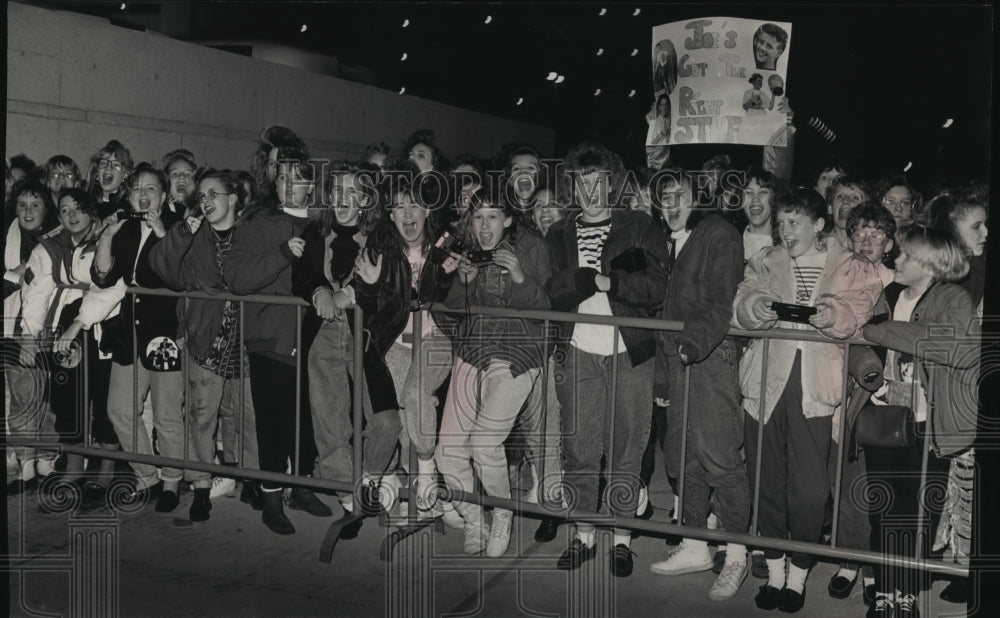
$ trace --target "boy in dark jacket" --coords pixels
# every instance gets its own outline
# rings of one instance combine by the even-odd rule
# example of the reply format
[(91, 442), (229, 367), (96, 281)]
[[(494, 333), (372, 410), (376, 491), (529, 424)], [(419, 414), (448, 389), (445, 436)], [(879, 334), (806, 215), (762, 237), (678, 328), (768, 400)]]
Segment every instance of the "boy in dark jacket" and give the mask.
[[(666, 173), (658, 184), (657, 219), (663, 218), (671, 232), (671, 275), (660, 317), (685, 323), (681, 332), (658, 331), (656, 393), (658, 401), (670, 395), (671, 404), (667, 409), (667, 432), (663, 450), (669, 476), (679, 478), (683, 436), (688, 434), (683, 483), (684, 488), (683, 521), (688, 525), (705, 527), (713, 490), (720, 506), (718, 515), (727, 531), (744, 532), (748, 527), (750, 495), (746, 469), (740, 452), (743, 430), (738, 371), (740, 348), (736, 342), (724, 339), (731, 321), (733, 301), (743, 270), (743, 243), (739, 232), (718, 213), (697, 205), (691, 174), (677, 170)], [(713, 563), (706, 540), (684, 539), (679, 549), (666, 560), (650, 565), (651, 573), (674, 575), (712, 569)], [(747, 574), (745, 546), (729, 543), (724, 567), (709, 592), (709, 599), (719, 601), (734, 596)], [(690, 371), (689, 390), (685, 390), (685, 370)], [(683, 423), (683, 409), (688, 406), (687, 429)]]
[[(244, 309), (244, 345), (247, 353), (255, 414), (260, 468), (264, 471), (285, 473), (289, 460), (296, 458), (296, 438), (295, 393), (299, 394), (298, 409), (301, 426), (300, 444), (296, 473), (307, 476), (312, 474), (316, 456), (309, 405), (307, 372), (302, 369), (297, 377), (296, 365), (304, 352), (298, 348), (297, 308), (288, 304), (247, 303)], [(286, 149), (278, 153), (280, 161), (296, 161), (280, 164), (276, 183), (279, 207), (262, 209), (248, 215), (246, 221), (234, 229), (232, 247), (222, 260), (225, 285), (235, 294), (292, 295), (292, 262), (303, 255), (305, 243), (302, 235), (307, 223), (307, 202), (313, 190), (312, 170), (304, 153)], [(266, 480), (262, 485), (265, 500), (261, 520), (277, 534), (293, 534), (296, 530), (284, 512), (281, 485)], [(290, 507), (318, 516), (332, 516), (332, 511), (307, 488), (297, 487), (292, 490)]]
[[(562, 414), (565, 481), (580, 511), (595, 512), (599, 506), (598, 485), (602, 452), (608, 455), (608, 486), (625, 499), (612, 499), (605, 502), (616, 517), (636, 515), (641, 459), (650, 431), (655, 342), (651, 331), (633, 328), (621, 328), (616, 340), (614, 327), (608, 325), (563, 323), (559, 347), (563, 379), (555, 381)], [(624, 178), (624, 167), (619, 157), (599, 143), (582, 143), (568, 152), (566, 166), (581, 213), (554, 224), (546, 237), (554, 273), (547, 286), (552, 309), (609, 316), (646, 317), (662, 302), (667, 287), (667, 243), (663, 232), (641, 213), (624, 209), (612, 210), (609, 196), (619, 194)], [(570, 546), (558, 560), (559, 569), (573, 570), (596, 555), (594, 526), (580, 523)], [(623, 577), (631, 575), (633, 565), (629, 530), (616, 529), (610, 566), (612, 574)], [(613, 410), (614, 436), (608, 435), (608, 410)], [(607, 399), (613, 388), (617, 394), (614, 402)], [(618, 367), (616, 383), (612, 384), (614, 366)]]

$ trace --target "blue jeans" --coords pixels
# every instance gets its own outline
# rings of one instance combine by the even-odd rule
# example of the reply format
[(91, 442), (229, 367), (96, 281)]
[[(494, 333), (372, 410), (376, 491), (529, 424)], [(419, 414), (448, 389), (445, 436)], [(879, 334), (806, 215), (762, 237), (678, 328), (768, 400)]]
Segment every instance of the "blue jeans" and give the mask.
[(591, 354), (570, 346), (557, 352), (556, 392), (560, 403), (562, 420), (565, 497), (571, 508), (592, 512), (597, 511), (599, 503), (598, 489), (602, 454), (607, 454), (608, 499), (605, 504), (613, 515), (633, 517), (637, 509), (641, 460), (649, 435), (655, 358), (633, 368), (626, 351), (617, 354), (616, 397), (610, 401), (613, 357)]
[(318, 450), (318, 461), (315, 471), (315, 477), (331, 480), (351, 480), (353, 472), (353, 455), (352, 438), (355, 432), (352, 422), (352, 388), (363, 387), (362, 402), (364, 429), (358, 432), (363, 439), (363, 473), (380, 474), (389, 467), (401, 429), (398, 413), (394, 411), (373, 412), (367, 384), (363, 376), (354, 376), (354, 336), (345, 320), (324, 322), (311, 345), (308, 360), (309, 382), (309, 394), (316, 445)]
[(667, 426), (663, 450), (669, 477), (679, 478), (680, 473), (683, 411), (686, 398), (688, 407), (687, 445), (683, 491), (683, 520), (686, 525), (705, 528), (713, 490), (720, 508), (717, 514), (726, 531), (743, 533), (748, 530), (751, 497), (746, 466), (740, 451), (744, 436), (744, 413), (741, 408), (741, 394), (738, 373), (739, 351), (730, 341), (723, 341), (705, 360), (690, 365), (690, 393), (685, 392), (685, 369), (676, 355), (668, 357), (671, 405), (666, 408)]
[(427, 460), (434, 456), (437, 439), (437, 412), (434, 394), (451, 372), (454, 361), (451, 342), (439, 329), (435, 328), (422, 342), (422, 366), (419, 372), (413, 358), (413, 349), (395, 342), (386, 354), (386, 361), (395, 385), (400, 406), (399, 416), (402, 427), (400, 434), (401, 462), (404, 468), (409, 467), (409, 450), (411, 443), (419, 458)]
[[(255, 469), (259, 468), (254, 410), (249, 375), (243, 381), (243, 422), (240, 430), (240, 378), (225, 378), (200, 366), (188, 353), (188, 399), (186, 412), (188, 457), (191, 461), (213, 464), (216, 448), (215, 432), (217, 426), (221, 426), (226, 463), (239, 463), (244, 469)], [(196, 488), (211, 488), (211, 473), (195, 470), (185, 470), (185, 479), (192, 482)], [(242, 453), (239, 449), (239, 433), (243, 434)]]

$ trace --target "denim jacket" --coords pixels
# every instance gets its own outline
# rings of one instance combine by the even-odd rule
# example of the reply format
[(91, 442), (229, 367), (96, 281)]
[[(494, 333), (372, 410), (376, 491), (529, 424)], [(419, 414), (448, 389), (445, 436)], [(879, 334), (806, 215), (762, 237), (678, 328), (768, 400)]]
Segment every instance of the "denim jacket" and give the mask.
[[(551, 274), (549, 255), (542, 239), (527, 230), (519, 229), (513, 241), (505, 239), (499, 247), (511, 250), (518, 259), (526, 280), (519, 284), (514, 283), (508, 271), (494, 264), (481, 267), (476, 278), (467, 285), (462, 274), (456, 277), (445, 300), (447, 307), (460, 308), (475, 305), (501, 308), (547, 310), (550, 306), (544, 287)], [(516, 377), (528, 370), (542, 366), (542, 323), (536, 320), (469, 315), (459, 322), (454, 342), (456, 354), (466, 362), (484, 370), (493, 359), (510, 362), (512, 375)]]

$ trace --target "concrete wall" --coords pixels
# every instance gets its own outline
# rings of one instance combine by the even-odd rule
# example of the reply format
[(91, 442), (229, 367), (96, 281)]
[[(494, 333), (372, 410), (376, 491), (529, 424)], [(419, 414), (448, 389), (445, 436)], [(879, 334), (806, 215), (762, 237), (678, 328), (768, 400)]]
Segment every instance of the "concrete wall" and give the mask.
[(184, 147), (196, 154), (199, 162), (217, 167), (247, 169), (260, 127), (272, 124), (286, 125), (304, 137), (314, 158), (356, 158), (368, 142), (385, 141), (396, 150), (415, 128), (433, 128), (439, 145), (449, 154), (470, 152), (491, 157), (506, 141), (527, 141), (551, 152), (554, 134), (549, 129), (477, 113), (397, 93), (179, 41), (155, 33), (135, 31), (110, 25), (105, 19), (8, 2), (7, 151), (8, 155), (24, 152), (40, 164), (56, 153), (68, 154), (85, 170), (88, 158), (113, 137), (125, 143), (135, 159), (156, 161), (171, 148)]

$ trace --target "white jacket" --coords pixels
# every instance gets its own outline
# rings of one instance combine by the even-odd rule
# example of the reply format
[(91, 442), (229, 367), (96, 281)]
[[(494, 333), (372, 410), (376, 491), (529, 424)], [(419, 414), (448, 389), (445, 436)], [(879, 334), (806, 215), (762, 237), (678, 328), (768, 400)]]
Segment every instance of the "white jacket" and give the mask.
[[(110, 288), (102, 289), (92, 283), (90, 275), (91, 265), (96, 254), (94, 243), (74, 247), (67, 231), (58, 228), (43, 237), (38, 246), (31, 253), (22, 282), (21, 297), (23, 307), (22, 328), (26, 335), (38, 336), (52, 334), (58, 326), (61, 313), (64, 307), (79, 298), (83, 298), (77, 319), (88, 329), (118, 312), (118, 307), (125, 294), (126, 286), (120, 281)], [(59, 284), (86, 285), (86, 290)], [(95, 337), (99, 338), (100, 333), (95, 331)]]

